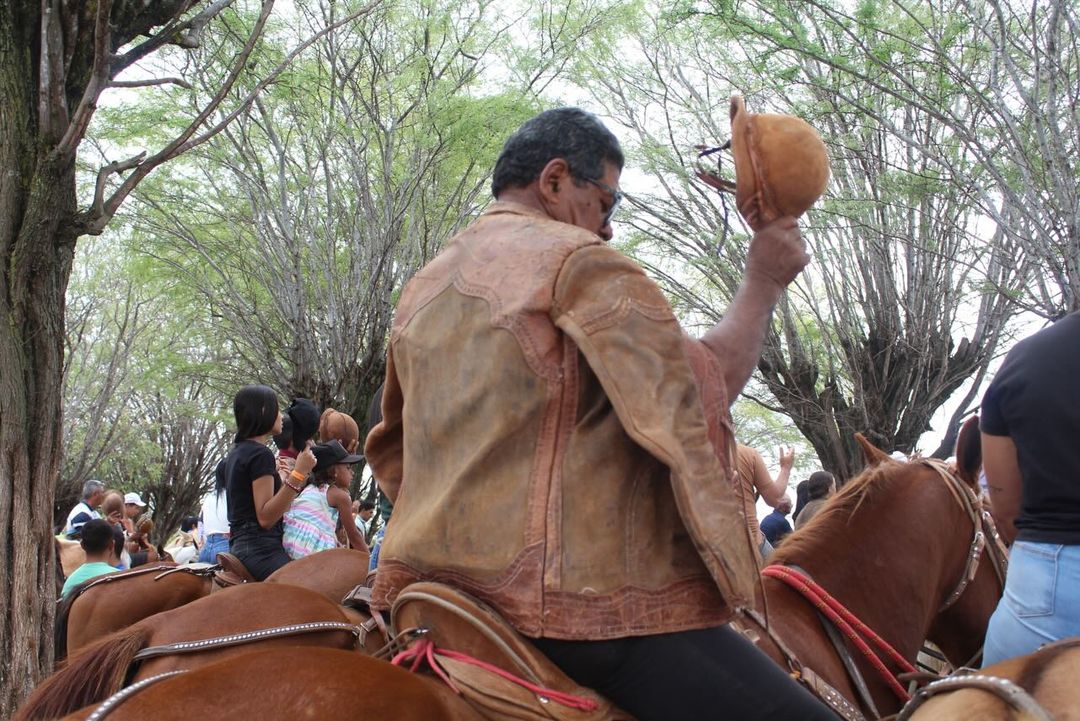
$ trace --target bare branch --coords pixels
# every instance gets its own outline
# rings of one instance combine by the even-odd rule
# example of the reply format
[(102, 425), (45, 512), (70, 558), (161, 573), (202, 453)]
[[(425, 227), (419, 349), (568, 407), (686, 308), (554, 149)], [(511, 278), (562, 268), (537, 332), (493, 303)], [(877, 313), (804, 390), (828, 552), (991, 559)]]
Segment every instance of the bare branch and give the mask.
[(114, 80), (108, 84), (107, 88), (133, 88), (171, 84), (177, 85), (188, 90), (192, 89), (192, 85), (187, 81), (177, 77), (167, 77), (161, 78), (144, 80), (120, 81)]
[(97, 10), (94, 33), (94, 52), (91, 74), (78, 106), (72, 116), (69, 124), (55, 151), (62, 156), (70, 153), (74, 153), (82, 139), (97, 107), (97, 101), (109, 78), (109, 46), (111, 35), (109, 19), (112, 8), (112, 0), (99, 0)]
[[(183, 47), (195, 47), (198, 43), (192, 44), (188, 41), (177, 41), (178, 36), (189, 38), (196, 38), (200, 36), (203, 28), (207, 23), (231, 5), (236, 0), (217, 0), (189, 20), (179, 20), (179, 12), (157, 32), (147, 40), (136, 46), (121, 56), (114, 58), (111, 67), (111, 76), (115, 77), (125, 69), (168, 44), (177, 44)], [(191, 0), (187, 5), (193, 4), (195, 0)]]
[(95, 213), (99, 213), (103, 212), (103, 207), (106, 181), (111, 174), (124, 172), (138, 166), (142, 162), (146, 155), (145, 151), (136, 155), (123, 161), (119, 161), (113, 162), (101, 167), (98, 172), (95, 188), (94, 197), (91, 208), (91, 212)]

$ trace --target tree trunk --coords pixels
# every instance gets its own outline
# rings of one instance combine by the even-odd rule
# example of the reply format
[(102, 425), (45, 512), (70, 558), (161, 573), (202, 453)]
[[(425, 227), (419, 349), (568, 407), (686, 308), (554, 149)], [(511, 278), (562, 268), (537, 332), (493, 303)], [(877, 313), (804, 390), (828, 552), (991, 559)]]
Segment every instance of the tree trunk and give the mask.
[(61, 435), (64, 299), (74, 251), (75, 231), (69, 226), (75, 207), (74, 158), (39, 157), (37, 170), (25, 194), (5, 192), (0, 214), (14, 235), (3, 238), (5, 263), (0, 274), (4, 291), (0, 296), (0, 319), (6, 330), (0, 337), (0, 530), (0, 618), (4, 618), (0, 640), (0, 657), (7, 662), (0, 683), (0, 717), (9, 719), (18, 704), (52, 666), (53, 654), (47, 630), (52, 628), (56, 591), (52, 507), (61, 454)]
[(0, 9), (0, 167), (0, 347), (0, 660), (0, 718), (10, 718), (16, 707), (52, 665), (53, 655), (48, 631), (52, 628), (56, 590), (52, 510), (54, 489), (61, 456), (61, 431), (64, 301), (76, 235), (71, 226), (75, 206), (74, 157), (56, 157), (39, 135), (33, 85), (36, 78), (33, 35), (38, 23), (21, 4), (5, 3)]

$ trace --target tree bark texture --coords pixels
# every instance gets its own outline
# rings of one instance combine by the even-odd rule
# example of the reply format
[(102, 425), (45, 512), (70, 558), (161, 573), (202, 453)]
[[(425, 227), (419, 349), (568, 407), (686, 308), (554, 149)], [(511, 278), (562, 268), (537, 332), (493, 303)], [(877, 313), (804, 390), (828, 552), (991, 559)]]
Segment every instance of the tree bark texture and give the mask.
[(60, 432), (64, 297), (75, 245), (70, 220), (75, 211), (74, 154), (58, 155), (43, 140), (35, 106), (34, 30), (40, 25), (33, 10), (8, 3), (0, 11), (0, 211), (0, 320), (5, 327), (0, 336), (0, 620), (0, 717), (7, 718), (52, 663), (52, 647), (42, 629), (51, 629), (56, 593), (51, 508), (61, 452)]
[(124, 42), (190, 7), (190, 0), (167, 0), (155, 3), (111, 1), (8, 0), (0, 6), (0, 322), (4, 325), (0, 337), (0, 718), (7, 718), (53, 664), (51, 634), (57, 590), (52, 520), (53, 498), (61, 456), (63, 347), (65, 296), (77, 237), (87, 230), (87, 218), (79, 215), (75, 173), (76, 151), (104, 85), (120, 67), (114, 53)]

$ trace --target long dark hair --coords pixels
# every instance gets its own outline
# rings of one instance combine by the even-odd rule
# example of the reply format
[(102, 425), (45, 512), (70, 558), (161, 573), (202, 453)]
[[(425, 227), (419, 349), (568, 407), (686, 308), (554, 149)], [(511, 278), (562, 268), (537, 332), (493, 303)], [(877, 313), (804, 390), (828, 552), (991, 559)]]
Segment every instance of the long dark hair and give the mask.
[(269, 387), (262, 385), (248, 385), (241, 388), (234, 397), (233, 407), (237, 428), (235, 438), (236, 442), (264, 435), (272, 431), (278, 417), (279, 407), (276, 393)]
[(217, 465), (215, 469), (215, 494), (220, 497), (221, 493), (225, 491), (227, 483), (226, 468), (226, 459), (222, 459)]

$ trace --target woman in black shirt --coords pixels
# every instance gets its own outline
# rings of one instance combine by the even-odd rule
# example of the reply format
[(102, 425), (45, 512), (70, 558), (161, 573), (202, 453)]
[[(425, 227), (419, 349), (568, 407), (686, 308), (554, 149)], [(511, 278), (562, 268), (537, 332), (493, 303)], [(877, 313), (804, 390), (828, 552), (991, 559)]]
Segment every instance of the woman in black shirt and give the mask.
[(225, 460), (225, 479), (230, 529), (230, 552), (242, 561), (252, 575), (260, 581), (291, 560), (282, 547), (283, 526), (281, 518), (304, 486), (316, 460), (309, 447), (298, 455), (295, 468), (287, 478), (279, 478), (273, 454), (266, 445), (271, 435), (281, 432), (282, 419), (276, 395), (268, 386), (250, 385), (240, 389), (234, 398), (234, 414), (237, 426), (235, 443)]

